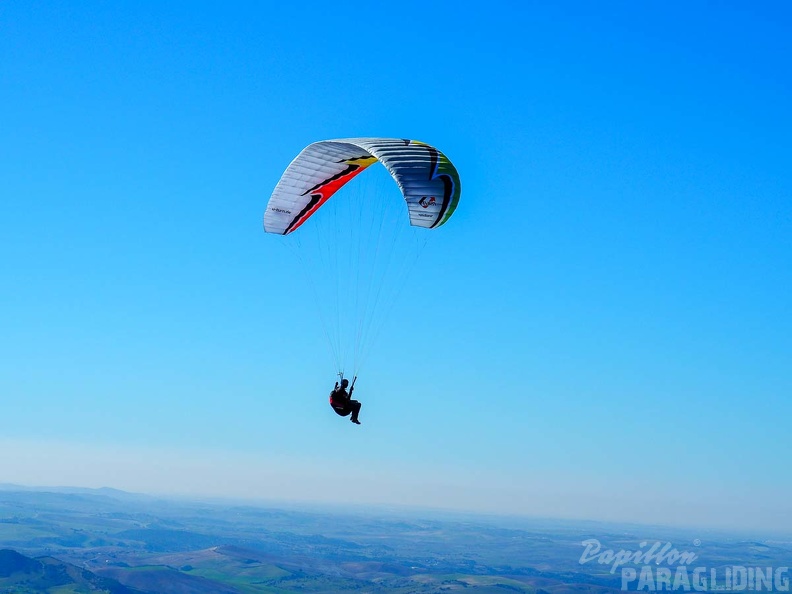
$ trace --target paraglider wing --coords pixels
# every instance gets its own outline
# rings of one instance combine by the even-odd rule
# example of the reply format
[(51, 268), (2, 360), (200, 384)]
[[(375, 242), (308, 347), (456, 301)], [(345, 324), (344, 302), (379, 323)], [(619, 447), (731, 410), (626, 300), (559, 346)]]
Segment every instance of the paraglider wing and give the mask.
[(411, 225), (429, 228), (440, 226), (450, 218), (458, 203), (461, 189), (458, 174), (452, 163), (437, 149), (427, 144), (412, 140), (380, 138), (356, 138), (322, 141), (309, 145), (291, 163), (279, 181), (268, 203), (264, 217), (264, 228), (268, 232), (286, 235), (294, 231), (316, 212), (335, 192), (366, 168), (378, 160), (386, 167), (400, 188), (408, 207)]

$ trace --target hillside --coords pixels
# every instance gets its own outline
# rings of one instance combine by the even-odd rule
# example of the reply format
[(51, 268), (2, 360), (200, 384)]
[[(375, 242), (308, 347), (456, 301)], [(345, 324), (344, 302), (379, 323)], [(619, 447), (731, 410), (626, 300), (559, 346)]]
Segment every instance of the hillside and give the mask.
[(5, 592), (22, 593), (27, 592), (60, 594), (89, 592), (94, 593), (125, 594), (134, 594), (139, 591), (127, 587), (112, 578), (98, 576), (92, 572), (48, 556), (32, 558), (10, 549), (1, 549), (0, 554), (0, 587)]

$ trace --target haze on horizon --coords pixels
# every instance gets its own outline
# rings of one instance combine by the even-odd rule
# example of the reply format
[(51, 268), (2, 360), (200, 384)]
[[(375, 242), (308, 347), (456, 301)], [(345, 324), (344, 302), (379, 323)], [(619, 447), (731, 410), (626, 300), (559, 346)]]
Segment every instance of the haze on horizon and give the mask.
[[(751, 508), (750, 493), (734, 488), (728, 500), (718, 502), (720, 484), (693, 496), (680, 492), (643, 492), (641, 485), (626, 479), (617, 487), (587, 477), (585, 491), (573, 480), (556, 473), (529, 480), (481, 472), (474, 483), (458, 469), (451, 469), (440, 476), (420, 463), (397, 463), (378, 468), (376, 474), (366, 467), (342, 474), (313, 460), (291, 458), (279, 460), (219, 449), (194, 451), (144, 447), (128, 448), (105, 443), (101, 446), (67, 443), (0, 440), (3, 451), (16, 451), (19, 455), (4, 459), (0, 471), (6, 482), (32, 488), (110, 488), (146, 495), (183, 498), (199, 501), (228, 500), (260, 505), (324, 505), (348, 508), (388, 507), (503, 516), (518, 516), (535, 519), (608, 522), (696, 530), (719, 530), (724, 532), (791, 535), (791, 531), (777, 519), (784, 516), (787, 499), (766, 500), (763, 508)], [(745, 512), (736, 517), (730, 514), (736, 502), (745, 504)]]

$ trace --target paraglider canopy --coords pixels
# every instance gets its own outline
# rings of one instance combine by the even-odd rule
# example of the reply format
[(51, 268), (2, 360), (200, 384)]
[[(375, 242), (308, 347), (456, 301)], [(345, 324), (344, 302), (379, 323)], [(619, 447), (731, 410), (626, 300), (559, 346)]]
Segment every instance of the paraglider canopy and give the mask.
[(296, 230), (309, 218), (339, 189), (373, 163), (380, 161), (388, 170), (398, 185), (407, 204), (411, 225), (428, 228), (438, 227), (447, 221), (453, 213), (458, 203), (461, 189), (457, 171), (448, 159), (433, 146), (413, 140), (381, 138), (357, 138), (322, 141), (309, 145), (291, 163), (278, 183), (269, 201), (264, 217), (264, 227), (267, 232), (286, 235)]

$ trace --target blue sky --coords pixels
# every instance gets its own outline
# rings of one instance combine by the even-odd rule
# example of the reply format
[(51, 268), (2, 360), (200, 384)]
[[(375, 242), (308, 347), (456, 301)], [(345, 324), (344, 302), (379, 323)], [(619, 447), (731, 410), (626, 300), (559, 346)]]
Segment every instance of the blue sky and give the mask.
[[(790, 171), (792, 16), (785, 3), (505, 3), (497, 5), (406, 2), (347, 7), (332, 3), (30, 3), (10, 1), (0, 6), (0, 307), (1, 481), (111, 487), (159, 493), (422, 505), (544, 516), (791, 530), (792, 384), (792, 175)], [(437, 235), (377, 343), (357, 394), (365, 405), (360, 428), (335, 417), (325, 402), (333, 372), (312, 305), (281, 245), (260, 228), (265, 203), (287, 164), (304, 146), (316, 140), (358, 136), (411, 137), (435, 144), (452, 159), (464, 183), (460, 208)], [(446, 312), (433, 324), (411, 323), (414, 303), (430, 303)]]

